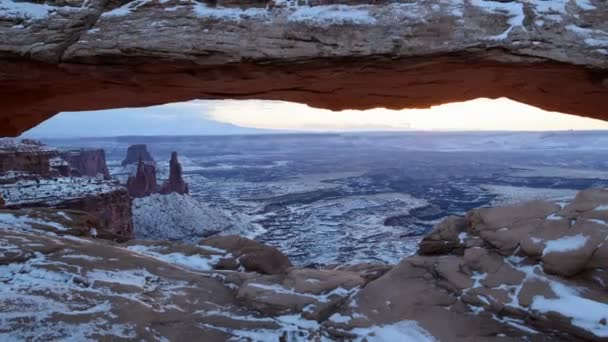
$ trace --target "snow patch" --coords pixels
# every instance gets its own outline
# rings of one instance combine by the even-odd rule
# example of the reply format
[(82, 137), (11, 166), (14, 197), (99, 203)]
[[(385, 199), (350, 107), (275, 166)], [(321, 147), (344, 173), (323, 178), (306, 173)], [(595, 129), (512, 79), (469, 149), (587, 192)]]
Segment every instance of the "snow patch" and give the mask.
[(288, 18), (289, 21), (310, 23), (321, 26), (342, 25), (348, 24), (371, 25), (376, 23), (376, 19), (371, 16), (367, 6), (330, 5), (332, 6), (313, 6), (315, 7), (306, 6), (298, 7)]
[(576, 289), (557, 282), (550, 282), (551, 290), (559, 297), (555, 299), (550, 299), (540, 296), (535, 296), (530, 308), (541, 313), (556, 312), (566, 317), (572, 317), (571, 323), (576, 326), (590, 332), (598, 337), (608, 337), (608, 325), (599, 322), (608, 320), (608, 305), (606, 304), (581, 297)]
[(505, 40), (516, 27), (520, 27), (525, 30), (523, 23), (525, 18), (524, 7), (523, 3), (513, 2), (507, 2), (509, 3), (502, 2), (478, 0), (471, 0), (472, 5), (479, 7), (487, 13), (498, 14), (503, 14), (509, 16), (508, 23), (510, 27), (500, 34), (495, 36), (487, 37), (492, 40)]
[(558, 252), (566, 252), (576, 250), (583, 247), (590, 238), (581, 234), (571, 236), (565, 236), (558, 239), (552, 240), (547, 241), (544, 248), (543, 252), (543, 256), (544, 256), (550, 253)]
[(358, 336), (355, 340), (356, 342), (365, 341), (372, 342), (389, 341), (412, 342), (433, 342), (438, 341), (429, 332), (424, 329), (415, 321), (406, 320), (392, 324), (380, 326), (374, 326), (366, 328), (356, 328), (350, 331)]
[(130, 250), (141, 254), (146, 255), (165, 262), (197, 271), (211, 271), (213, 267), (223, 256), (219, 255), (211, 255), (207, 256), (199, 255), (186, 255), (182, 253), (174, 253), (164, 254), (154, 251), (154, 249), (148, 246), (138, 245), (126, 247)]

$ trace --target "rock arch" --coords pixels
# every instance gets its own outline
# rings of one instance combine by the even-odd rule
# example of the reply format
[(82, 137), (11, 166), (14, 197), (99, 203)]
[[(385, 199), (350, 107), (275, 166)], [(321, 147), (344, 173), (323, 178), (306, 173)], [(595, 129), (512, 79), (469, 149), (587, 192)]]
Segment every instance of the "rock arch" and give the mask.
[(0, 9), (4, 21), (0, 22), (0, 92), (2, 107), (0, 114), (0, 136), (17, 135), (59, 112), (143, 106), (195, 99), (271, 99), (293, 101), (327, 109), (416, 108), (483, 97), (495, 98), (503, 96), (549, 110), (608, 120), (608, 3), (600, 0), (567, 0), (551, 1), (427, 0), (365, 3), (346, 1), (300, 5), (291, 0), (268, 4), (255, 2), (203, 3), (190, 0), (160, 2), (156, 0), (115, 1), (100, 0), (63, 2), (52, 0), (43, 5), (33, 1), (27, 5)]

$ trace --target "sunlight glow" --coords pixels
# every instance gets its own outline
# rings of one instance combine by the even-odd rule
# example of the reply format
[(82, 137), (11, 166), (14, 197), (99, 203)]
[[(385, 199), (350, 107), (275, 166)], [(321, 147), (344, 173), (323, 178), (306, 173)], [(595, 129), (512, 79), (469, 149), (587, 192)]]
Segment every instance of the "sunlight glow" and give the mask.
[(608, 129), (608, 122), (554, 112), (548, 112), (541, 109), (504, 98), (494, 100), (483, 98), (465, 102), (447, 104), (424, 109), (389, 110), (380, 108), (364, 111), (347, 110), (338, 112), (314, 108), (301, 104), (277, 101), (239, 101), (235, 100), (207, 101), (208, 118), (218, 121), (246, 127), (314, 131), (402, 130), (541, 130), (581, 130)]
[(596, 130), (608, 129), (608, 122), (553, 112), (549, 112), (504, 98), (494, 100), (478, 99), (466, 102), (447, 104), (426, 109), (389, 110), (380, 108), (364, 111), (349, 110), (337, 112), (313, 108), (302, 104), (277, 101), (247, 100), (199, 100), (138, 108), (122, 108), (100, 111), (78, 112), (62, 112), (25, 133), (24, 136), (34, 138), (139, 135), (205, 135), (256, 134), (290, 132), (374, 131), (432, 130), (437, 131), (477, 131), (481, 130), (504, 131)]

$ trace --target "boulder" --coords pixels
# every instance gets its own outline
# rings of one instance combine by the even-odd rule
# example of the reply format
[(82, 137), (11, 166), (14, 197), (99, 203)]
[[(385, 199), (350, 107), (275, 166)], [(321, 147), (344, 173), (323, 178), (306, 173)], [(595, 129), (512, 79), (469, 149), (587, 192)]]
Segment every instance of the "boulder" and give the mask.
[(292, 265), (288, 258), (276, 248), (259, 243), (259, 242), (235, 235), (223, 236), (213, 237), (201, 240), (199, 244), (221, 249), (231, 254), (231, 258), (227, 258), (221, 263), (228, 269), (235, 269), (241, 266), (247, 271), (251, 271), (266, 274), (284, 274)]
[(355, 273), (346, 271), (304, 269), (291, 269), (286, 276), (261, 276), (250, 278), (240, 286), (237, 297), (248, 307), (268, 315), (281, 315), (301, 313), (307, 319), (318, 321), (326, 320), (347, 297), (356, 291), (365, 283), (364, 279)]
[(147, 150), (147, 145), (143, 144), (136, 144), (128, 147), (126, 158), (122, 161), (122, 165), (125, 166), (131, 164), (139, 163), (140, 160), (147, 163), (153, 163), (154, 160)]
[(428, 235), (424, 236), (419, 245), (418, 253), (422, 255), (445, 254), (458, 250), (461, 252), (465, 246), (465, 240), (468, 236), (467, 229), (470, 223), (466, 218), (454, 216), (449, 216), (434, 228)]
[[(555, 239), (542, 241), (545, 245), (542, 256), (543, 268), (547, 273), (555, 274), (568, 277), (578, 274), (588, 268), (592, 258), (598, 250), (605, 242), (608, 235), (608, 225), (600, 224), (589, 220), (579, 219), (565, 234)], [(597, 262), (598, 258), (593, 261)], [(608, 267), (607, 263), (604, 267)]]

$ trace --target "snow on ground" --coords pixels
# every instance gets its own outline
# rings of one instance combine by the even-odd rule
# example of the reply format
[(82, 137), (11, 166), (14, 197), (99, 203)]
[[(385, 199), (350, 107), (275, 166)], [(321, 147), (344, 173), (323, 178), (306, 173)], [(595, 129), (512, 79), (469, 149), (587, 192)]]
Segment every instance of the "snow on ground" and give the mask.
[(603, 303), (592, 300), (582, 297), (577, 289), (565, 285), (557, 282), (551, 282), (550, 286), (552, 290), (557, 296), (557, 298), (548, 298), (536, 296), (531, 306), (533, 310), (544, 313), (557, 312), (567, 317), (572, 317), (572, 324), (590, 332), (598, 337), (608, 337), (608, 325), (602, 324), (602, 320), (605, 322), (608, 318), (608, 305)]
[(94, 177), (64, 177), (59, 178), (32, 180), (20, 180), (15, 183), (9, 184), (4, 184), (0, 186), (0, 193), (6, 202), (6, 206), (35, 203), (44, 203), (50, 205), (58, 204), (67, 200), (72, 199), (112, 192), (124, 189), (119, 183)]
[(535, 167), (521, 166), (523, 167), (513, 166), (517, 169), (521, 168), (523, 170), (518, 170), (512, 173), (511, 176), (516, 177), (554, 177), (574, 179), (608, 179), (608, 172), (603, 170), (581, 169), (561, 167), (553, 167), (549, 166), (543, 167)]
[(152, 257), (165, 262), (197, 271), (211, 271), (213, 267), (224, 255), (201, 255), (195, 254), (191, 255), (187, 255), (177, 252), (166, 254), (159, 253), (155, 247), (139, 245), (126, 247), (129, 250)]
[(494, 206), (540, 199), (549, 200), (564, 200), (573, 198), (579, 190), (567, 189), (537, 188), (497, 185), (489, 185), (481, 185), (482, 189), (498, 196), (489, 206)]
[(43, 220), (37, 218), (29, 217), (28, 215), (18, 216), (11, 213), (0, 213), (0, 228), (7, 229), (13, 229), (30, 230), (34, 229), (31, 225), (38, 225), (49, 226), (58, 230), (66, 231), (71, 229), (59, 223)]
[(207, 236), (215, 234), (237, 234), (246, 235), (253, 230), (253, 226), (241, 218), (232, 216), (221, 210), (206, 205), (187, 195), (172, 193), (167, 195), (155, 194), (146, 197), (134, 199), (132, 208), (134, 229), (136, 237), (140, 239), (167, 240), (194, 243)]
[(401, 321), (396, 323), (380, 326), (374, 326), (367, 328), (356, 328), (350, 331), (348, 331), (357, 335), (356, 341), (360, 342), (361, 341), (375, 342), (388, 341), (413, 342), (432, 342), (437, 341), (431, 334), (421, 327), (414, 321)]
[(547, 241), (545, 247), (543, 251), (543, 256), (553, 252), (564, 252), (576, 250), (585, 246), (585, 245), (589, 239), (589, 236), (585, 236), (581, 234), (579, 234), (572, 236), (564, 236), (558, 239)]

